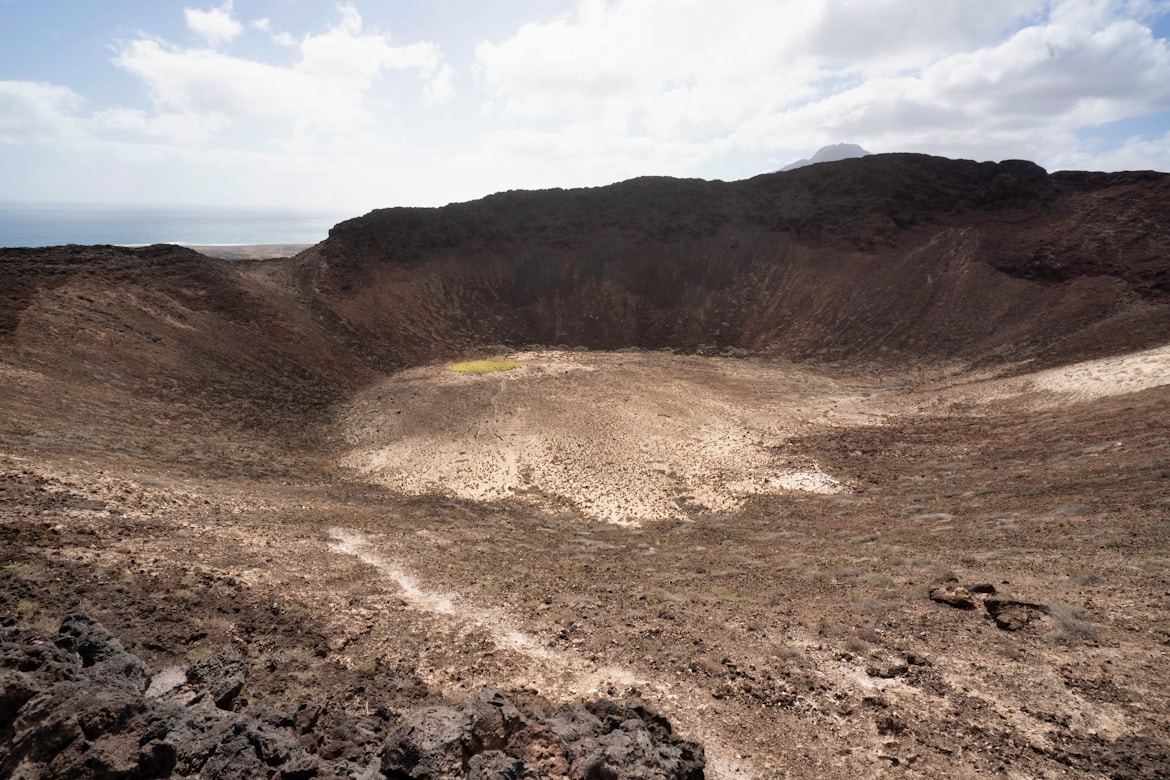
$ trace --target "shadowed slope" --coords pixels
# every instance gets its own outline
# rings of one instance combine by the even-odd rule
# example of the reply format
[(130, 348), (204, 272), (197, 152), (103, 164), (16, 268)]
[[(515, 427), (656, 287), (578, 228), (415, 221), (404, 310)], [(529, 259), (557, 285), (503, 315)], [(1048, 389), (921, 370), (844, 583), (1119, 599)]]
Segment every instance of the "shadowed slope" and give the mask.
[(14, 449), (30, 445), (53, 447), (74, 455), (91, 451), (160, 463), (189, 462), (216, 469), (239, 469), (246, 462), (273, 462), (261, 441), (273, 437), (305, 446), (314, 435), (308, 423), (369, 376), (361, 363), (337, 347), (336, 338), (312, 318), (308, 307), (291, 293), (286, 262), (233, 264), (170, 245), (140, 248), (70, 246), (0, 251), (0, 268), (7, 295), (0, 298), (0, 390), (6, 402), (0, 412), (0, 443), (11, 438)]
[(484, 344), (707, 349), (735, 348), (789, 357), (846, 360), (1022, 359), (1044, 355), (1052, 363), (1159, 343), (1170, 336), (1164, 305), (1169, 298), (1163, 250), (1168, 240), (1159, 217), (1170, 204), (1170, 178), (1160, 174), (1049, 174), (1029, 162), (977, 163), (913, 155), (878, 155), (732, 183), (646, 178), (597, 189), (507, 193), (438, 209), (384, 209), (337, 225), (326, 241), (298, 257), (307, 287), (339, 325), (389, 367), (445, 358)]

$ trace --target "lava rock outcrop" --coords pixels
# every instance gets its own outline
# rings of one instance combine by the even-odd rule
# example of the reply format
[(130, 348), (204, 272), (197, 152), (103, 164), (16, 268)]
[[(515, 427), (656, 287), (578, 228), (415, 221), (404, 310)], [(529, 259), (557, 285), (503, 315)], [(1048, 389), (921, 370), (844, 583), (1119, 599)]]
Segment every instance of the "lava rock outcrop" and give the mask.
[[(0, 776), (18, 778), (177, 778), (350, 778), (412, 780), (539, 778), (638, 780), (702, 780), (705, 762), (702, 746), (676, 737), (666, 719), (636, 701), (623, 706), (604, 700), (562, 709), (547, 717), (519, 710), (501, 690), (487, 688), (462, 705), (423, 708), (406, 714), (373, 760), (327, 759), (310, 749), (319, 746), (311, 734), (321, 712), (310, 705), (292, 716), (268, 710), (254, 714), (230, 711), (243, 685), (244, 666), (228, 652), (193, 664), (181, 674), (169, 669), (155, 675), (92, 618), (77, 612), (67, 617), (53, 640), (36, 639), (13, 627), (0, 629)], [(361, 731), (349, 723), (344, 733)], [(334, 755), (345, 751), (330, 745)]]
[(522, 714), (501, 690), (489, 688), (459, 707), (434, 707), (411, 712), (391, 734), (380, 766), (387, 778), (429, 780), (454, 777), (482, 780), (510, 778), (628, 778), (632, 780), (670, 779), (699, 780), (704, 777), (705, 756), (701, 746), (675, 736), (667, 719), (636, 701), (623, 706), (604, 699), (564, 709), (546, 718)]

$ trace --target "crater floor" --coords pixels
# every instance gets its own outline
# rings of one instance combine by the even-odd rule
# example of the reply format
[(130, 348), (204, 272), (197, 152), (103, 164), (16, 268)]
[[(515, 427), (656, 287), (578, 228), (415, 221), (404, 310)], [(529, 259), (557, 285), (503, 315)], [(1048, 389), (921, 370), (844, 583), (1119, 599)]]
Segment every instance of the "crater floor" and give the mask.
[(414, 495), (437, 492), (468, 500), (493, 501), (522, 497), (549, 511), (561, 506), (579, 511), (587, 520), (634, 526), (646, 521), (693, 518), (741, 509), (747, 496), (798, 491), (834, 495), (851, 489), (808, 459), (785, 451), (788, 440), (817, 429), (874, 422), (890, 404), (856, 382), (838, 381), (795, 365), (646, 353), (527, 352), (508, 356), (521, 364), (513, 370), (477, 374), (455, 373), (442, 366), (417, 368), (386, 379), (363, 392), (341, 413), (340, 430), (350, 448), (339, 462), (379, 485)]
[(407, 709), (498, 685), (539, 706), (594, 696), (643, 698), (663, 711), (685, 737), (705, 742), (711, 777), (1157, 777), (1170, 771), (1165, 653), (1170, 640), (1170, 387), (1166, 349), (1044, 372), (863, 374), (832, 367), (648, 353), (531, 352), (515, 354), (521, 368), (469, 377), (432, 365), (385, 377), (339, 406), (312, 451), (231, 448), (223, 434), (160, 418), (151, 437), (172, 433), (185, 447), (168, 463), (142, 460), (130, 409), (119, 448), (59, 447), (7, 394), (6, 420), (0, 464), (0, 613), (8, 621), (50, 633), (70, 609), (85, 608), (157, 673), (234, 647), (248, 664), (242, 707), (297, 712), (313, 701), (328, 723), (355, 723), (344, 746), (360, 764), (374, 760), (387, 728)]

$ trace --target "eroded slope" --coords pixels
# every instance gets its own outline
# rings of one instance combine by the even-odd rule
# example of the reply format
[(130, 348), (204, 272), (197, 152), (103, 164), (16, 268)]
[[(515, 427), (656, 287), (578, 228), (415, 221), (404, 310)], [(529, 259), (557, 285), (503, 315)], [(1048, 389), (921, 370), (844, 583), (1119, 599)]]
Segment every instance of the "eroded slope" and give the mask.
[(299, 257), (305, 289), (321, 302), (322, 314), (369, 348), (375, 358), (395, 368), (448, 357), (485, 344), (581, 346), (596, 349), (742, 350), (785, 358), (903, 363), (910, 361), (1041, 359), (1052, 364), (1162, 344), (1168, 340), (1164, 213), (1170, 206), (1170, 178), (1162, 174), (1048, 174), (1030, 162), (976, 163), (913, 155), (876, 155), (732, 183), (643, 178), (599, 189), (508, 193), (439, 209), (385, 209), (339, 224), (326, 241)]

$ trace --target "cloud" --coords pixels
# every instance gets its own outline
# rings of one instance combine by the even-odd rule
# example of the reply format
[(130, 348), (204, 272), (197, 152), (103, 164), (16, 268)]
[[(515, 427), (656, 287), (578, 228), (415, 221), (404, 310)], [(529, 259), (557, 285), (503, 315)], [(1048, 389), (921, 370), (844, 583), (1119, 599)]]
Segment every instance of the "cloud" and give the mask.
[(1137, 137), (1128, 138), (1119, 146), (1107, 149), (1101, 149), (1092, 144), (1070, 148), (1056, 156), (1057, 168), (1073, 170), (1149, 170), (1170, 171), (1170, 130), (1161, 136), (1149, 139)]
[(951, 147), (990, 156), (1031, 153), (1041, 157), (1052, 149), (1055, 138), (1072, 138), (1077, 128), (1097, 126), (1122, 118), (1156, 113), (1170, 108), (1170, 50), (1165, 41), (1155, 39), (1148, 29), (1131, 20), (1119, 20), (1095, 29), (1071, 24), (1067, 18), (1023, 28), (1002, 43), (939, 58), (908, 74), (875, 78), (737, 128), (733, 136), (742, 144), (759, 147), (783, 143), (787, 138), (815, 136), (817, 141), (838, 137), (859, 139), (889, 151), (910, 143), (937, 149)]
[(262, 17), (251, 21), (248, 26), (253, 29), (268, 34), (272, 41), (282, 46), (291, 47), (295, 47), (297, 43), (296, 39), (290, 34), (286, 32), (277, 32), (273, 30), (272, 24), (270, 18), (266, 17)]
[[(84, 97), (62, 85), (0, 80), (0, 144), (51, 147), (60, 159), (84, 160), (86, 171), (117, 169), (152, 192), (170, 187), (174, 198), (189, 201), (200, 196), (186, 193), (188, 185), (203, 188), (202, 199), (257, 200), (268, 203), (347, 204), (368, 208), (386, 203), (372, 191), (406, 201), (442, 198), (436, 189), (418, 185), (428, 174), (432, 162), (418, 145), (407, 147), (395, 133), (397, 121), (411, 122), (425, 107), (453, 99), (455, 75), (437, 44), (425, 41), (399, 43), (367, 29), (354, 6), (340, 5), (333, 25), (296, 39), (273, 31), (274, 22), (257, 20), (248, 26), (292, 45), (292, 62), (240, 56), (217, 47), (234, 27), (223, 26), (218, 35), (205, 16), (187, 14), (189, 25), (203, 36), (195, 46), (185, 46), (144, 34), (114, 44), (112, 62), (143, 85), (143, 104), (89, 107)], [(230, 2), (215, 9), (223, 15), (232, 13)], [(224, 183), (208, 190), (208, 180)], [(409, 170), (412, 179), (397, 175)]]
[(121, 108), (113, 108), (96, 112), (88, 122), (91, 130), (99, 134), (113, 133), (124, 138), (127, 134), (144, 136), (159, 140), (190, 146), (200, 144), (225, 127), (226, 121), (216, 116), (195, 116), (184, 113), (151, 114), (145, 111)]
[[(594, 128), (597, 136), (706, 144), (708, 155), (753, 152), (760, 156), (802, 156), (825, 143), (851, 141), (879, 151), (919, 150), (993, 158), (1051, 154), (1053, 137), (1074, 142), (1076, 129), (1170, 109), (1170, 57), (1166, 40), (1154, 37), (1148, 23), (1169, 4), (1150, 0), (936, 0), (927, 7), (911, 0), (830, 1), (782, 4), (773, 0), (730, 0), (717, 6), (697, 0), (583, 0), (572, 16), (525, 25), (504, 40), (483, 42), (476, 49), (475, 73), (494, 114), (516, 126), (551, 125), (567, 136), (582, 137), (582, 125)], [(579, 153), (590, 156), (595, 151), (586, 144)]]
[(453, 70), (447, 65), (443, 65), (435, 74), (428, 84), (424, 92), (424, 102), (429, 105), (436, 105), (444, 103), (450, 100), (454, 94), (453, 77)]
[(514, 36), (498, 43), (484, 42), (476, 50), (476, 66), (485, 88), (505, 101), (507, 114), (520, 118), (567, 117), (574, 119), (601, 115), (615, 121), (653, 125), (656, 132), (687, 132), (698, 126), (717, 132), (734, 126), (746, 117), (803, 103), (817, 94), (825, 81), (857, 78), (860, 74), (899, 70), (971, 40), (984, 41), (1016, 22), (1027, 3), (998, 1), (981, 3), (977, 9), (962, 0), (937, 0), (926, 13), (919, 4), (890, 0), (868, 3), (778, 3), (771, 0), (731, 0), (718, 6), (698, 0), (622, 0), (611, 5), (601, 2), (582, 2), (574, 18), (523, 26)]
[(288, 202), (301, 198), (359, 205), (436, 204), (510, 188), (598, 185), (643, 174), (737, 178), (780, 167), (828, 143), (853, 141), (875, 152), (916, 151), (979, 159), (1028, 158), (1054, 168), (1170, 168), (1170, 47), (1155, 34), (1170, 13), (1170, 0), (937, 0), (926, 7), (917, 0), (583, 0), (567, 12), (511, 26), (506, 33), (459, 51), (429, 40), (400, 41), (366, 23), (354, 4), (339, 4), (331, 26), (293, 37), (279, 15), (240, 22), (231, 1), (198, 0), (216, 7), (183, 11), (191, 36), (181, 42), (144, 34), (114, 43), (112, 62), (142, 88), (138, 101), (98, 106), (64, 85), (0, 80), (0, 143), (47, 146), (90, 163), (128, 171), (151, 188), (206, 186), (206, 196)]
[(425, 86), (419, 95), (429, 103), (450, 96), (450, 69), (443, 70), (441, 49), (433, 43), (421, 42), (394, 47), (385, 36), (364, 32), (361, 16), (353, 6), (342, 5), (339, 22), (322, 34), (304, 36), (296, 45), (300, 58), (291, 66), (277, 66), (258, 60), (230, 55), (211, 48), (183, 48), (145, 37), (122, 43), (114, 59), (115, 64), (139, 78), (146, 87), (158, 115), (185, 115), (200, 123), (211, 117), (220, 125), (251, 119), (277, 119), (291, 121), (296, 129), (345, 133), (373, 126), (372, 94), (380, 77), (389, 72), (412, 72)]
[(206, 10), (187, 8), (183, 9), (187, 26), (194, 33), (205, 39), (210, 45), (214, 46), (229, 42), (241, 33), (245, 27), (233, 16), (233, 0), (226, 0), (222, 6)]
[(44, 145), (66, 141), (78, 132), (73, 115), (85, 102), (82, 97), (67, 87), (43, 83), (23, 81), (0, 81), (0, 143), (36, 145)]

